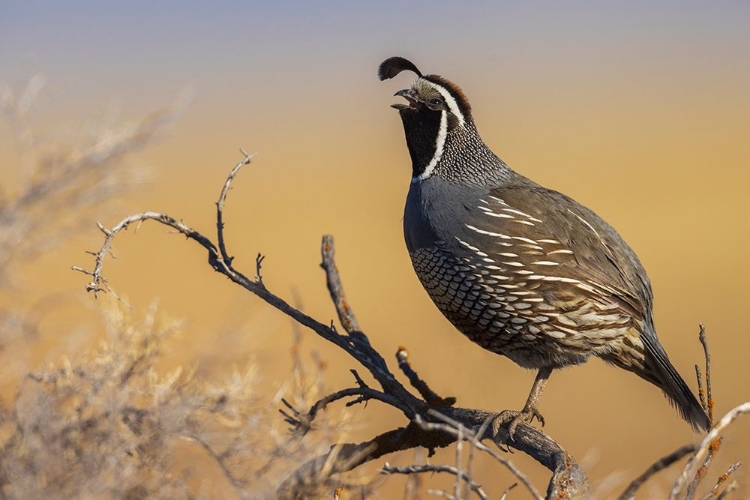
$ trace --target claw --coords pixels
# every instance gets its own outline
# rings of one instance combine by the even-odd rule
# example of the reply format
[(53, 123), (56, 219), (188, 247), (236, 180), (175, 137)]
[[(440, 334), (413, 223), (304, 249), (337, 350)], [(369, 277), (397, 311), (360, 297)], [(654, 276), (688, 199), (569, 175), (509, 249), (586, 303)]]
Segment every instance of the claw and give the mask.
[(530, 425), (536, 418), (544, 427), (545, 420), (542, 414), (534, 406), (527, 407), (520, 411), (510, 410), (505, 410), (498, 414), (492, 424), (493, 434), (497, 435), (501, 426), (508, 424), (508, 433), (511, 441), (515, 441), (515, 432), (519, 424), (525, 424)]

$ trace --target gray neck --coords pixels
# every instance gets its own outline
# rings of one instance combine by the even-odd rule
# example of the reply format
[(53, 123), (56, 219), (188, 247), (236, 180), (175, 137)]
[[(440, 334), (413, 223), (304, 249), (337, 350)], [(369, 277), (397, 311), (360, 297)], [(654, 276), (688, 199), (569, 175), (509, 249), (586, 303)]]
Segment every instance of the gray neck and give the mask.
[(487, 147), (479, 135), (475, 125), (471, 122), (467, 122), (464, 127), (457, 128), (448, 135), (444, 144), (442, 155), (432, 174), (452, 183), (465, 185), (484, 186), (497, 186), (506, 183), (513, 173), (511, 169)]

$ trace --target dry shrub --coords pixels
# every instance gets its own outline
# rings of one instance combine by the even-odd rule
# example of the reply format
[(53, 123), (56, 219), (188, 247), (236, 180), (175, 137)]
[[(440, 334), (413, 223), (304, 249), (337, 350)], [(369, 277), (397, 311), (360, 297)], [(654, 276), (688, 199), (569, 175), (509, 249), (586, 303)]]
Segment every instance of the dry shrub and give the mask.
[[(219, 497), (272, 498), (274, 486), (303, 460), (319, 453), (346, 429), (346, 415), (338, 421), (316, 421), (317, 430), (303, 439), (289, 432), (278, 415), (278, 400), (269, 405), (269, 396), (252, 364), (219, 381), (200, 378), (186, 369), (159, 370), (159, 360), (179, 334), (179, 323), (164, 318), (153, 309), (139, 322), (124, 306), (110, 308), (106, 314), (107, 338), (96, 350), (43, 372), (31, 373), (22, 381), (12, 407), (2, 410), (3, 431), (0, 476), (4, 498), (213, 498)], [(298, 357), (293, 376), (278, 393), (307, 406), (322, 395), (321, 371), (316, 363), (305, 364)]]
[(347, 429), (347, 414), (316, 420), (315, 430), (304, 437), (291, 433), (278, 411), (282, 396), (304, 409), (323, 396), (322, 363), (318, 360), (303, 361), (298, 341), (293, 347), (294, 370), (287, 381), (262, 381), (253, 363), (222, 378), (188, 368), (165, 368), (164, 354), (180, 336), (180, 324), (155, 310), (139, 315), (111, 297), (104, 301), (104, 340), (95, 349), (55, 361), (50, 368), (31, 370), (23, 353), (33, 348), (38, 320), (43, 314), (39, 292), (34, 291), (27, 275), (17, 271), (74, 236), (80, 227), (92, 227), (91, 211), (111, 209), (110, 199), (143, 182), (145, 171), (132, 165), (131, 156), (146, 147), (177, 117), (186, 100), (137, 120), (120, 124), (95, 123), (84, 126), (67, 142), (42, 140), (33, 134), (33, 108), (47, 88), (43, 77), (35, 74), (18, 94), (0, 84), (0, 111), (12, 130), (19, 153), (17, 167), (0, 171), (6, 178), (0, 189), (0, 386), (15, 388), (15, 395), (0, 406), (0, 498), (19, 499), (82, 498), (272, 498), (274, 487), (302, 461), (321, 453)]

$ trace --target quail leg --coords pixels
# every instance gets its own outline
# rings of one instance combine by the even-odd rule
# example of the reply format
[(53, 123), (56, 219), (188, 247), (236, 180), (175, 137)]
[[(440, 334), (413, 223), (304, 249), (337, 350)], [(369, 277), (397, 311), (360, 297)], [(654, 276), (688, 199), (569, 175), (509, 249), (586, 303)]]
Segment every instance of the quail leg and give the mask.
[(537, 405), (547, 381), (552, 371), (552, 368), (541, 368), (538, 372), (524, 407), (521, 411), (509, 410), (502, 411), (497, 417), (493, 423), (493, 430), (496, 435), (499, 431), (499, 427), (509, 422), (508, 432), (511, 440), (514, 440), (515, 430), (520, 423), (529, 424), (535, 418), (544, 426), (545, 421), (543, 415), (537, 410)]

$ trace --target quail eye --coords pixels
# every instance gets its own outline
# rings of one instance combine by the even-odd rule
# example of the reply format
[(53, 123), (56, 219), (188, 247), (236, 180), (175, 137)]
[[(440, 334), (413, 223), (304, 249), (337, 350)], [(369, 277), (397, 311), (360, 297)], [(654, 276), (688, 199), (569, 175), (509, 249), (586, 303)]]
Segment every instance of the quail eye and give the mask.
[(429, 103), (432, 105), (437, 107), (438, 106), (442, 106), (444, 103), (443, 99), (439, 98), (434, 98), (429, 101)]

